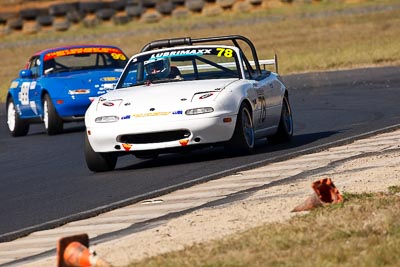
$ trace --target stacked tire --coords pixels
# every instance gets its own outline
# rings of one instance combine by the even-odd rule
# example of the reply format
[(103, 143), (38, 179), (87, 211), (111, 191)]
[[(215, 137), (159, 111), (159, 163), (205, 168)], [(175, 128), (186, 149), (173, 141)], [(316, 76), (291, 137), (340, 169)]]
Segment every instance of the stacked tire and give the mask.
[[(148, 23), (154, 23), (159, 22), (164, 16), (171, 16), (177, 18), (186, 18), (192, 14), (200, 14), (204, 16), (218, 16), (226, 10), (230, 10), (240, 13), (247, 12), (262, 5), (266, 1), (260, 0), (78, 0), (74, 2), (67, 3), (59, 1), (54, 1), (46, 7), (26, 7), (16, 12), (8, 12), (0, 11), (0, 36), (15, 31), (20, 31), (30, 34), (35, 33), (44, 28), (51, 27), (56, 31), (67, 31), (73, 24), (79, 24), (89, 28), (96, 27), (105, 22), (111, 22), (117, 25), (125, 24), (135, 19)], [(21, 0), (20, 3), (31, 2), (31, 0)], [(286, 0), (280, 0), (283, 2), (293, 2)]]

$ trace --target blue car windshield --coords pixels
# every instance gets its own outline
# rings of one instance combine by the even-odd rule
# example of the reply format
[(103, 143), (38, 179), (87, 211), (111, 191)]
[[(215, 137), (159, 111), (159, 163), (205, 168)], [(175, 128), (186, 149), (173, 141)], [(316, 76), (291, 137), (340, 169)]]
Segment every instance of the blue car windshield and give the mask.
[(148, 54), (132, 58), (125, 69), (118, 83), (116, 89), (125, 88), (148, 83), (174, 82), (181, 81), (217, 79), (236, 78), (241, 78), (241, 74), (236, 51), (228, 47), (210, 47), (206, 47), (180, 48), (164, 50), (158, 50)]
[(73, 48), (61, 50), (49, 53), (44, 56), (43, 74), (48, 74), (86, 70), (90, 70), (116, 68), (120, 69), (125, 67), (128, 60), (124, 53), (120, 50), (116, 48), (101, 47), (101, 48), (96, 47), (90, 48)]

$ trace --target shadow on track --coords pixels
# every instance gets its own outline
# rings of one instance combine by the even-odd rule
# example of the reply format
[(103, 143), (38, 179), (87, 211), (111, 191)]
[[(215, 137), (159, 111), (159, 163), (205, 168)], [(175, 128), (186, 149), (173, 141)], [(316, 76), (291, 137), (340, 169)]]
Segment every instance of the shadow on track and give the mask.
[[(290, 152), (296, 149), (295, 148), (303, 146), (331, 136), (339, 133), (342, 131), (329, 131), (325, 132), (321, 132), (297, 135), (295, 135), (290, 143), (272, 145), (268, 143), (266, 139), (258, 140), (256, 146), (254, 153), (247, 155), (233, 155), (228, 153), (222, 146), (210, 147), (183, 153), (177, 153), (163, 154), (153, 159), (143, 159), (136, 163), (123, 167), (114, 169), (117, 171), (128, 171), (138, 169), (143, 169), (170, 166), (177, 166), (200, 162), (212, 162), (232, 158), (249, 158), (250, 162), (252, 157), (265, 153), (269, 153), (286, 150)], [(134, 156), (129, 154), (121, 157), (125, 158), (130, 157), (134, 158)]]

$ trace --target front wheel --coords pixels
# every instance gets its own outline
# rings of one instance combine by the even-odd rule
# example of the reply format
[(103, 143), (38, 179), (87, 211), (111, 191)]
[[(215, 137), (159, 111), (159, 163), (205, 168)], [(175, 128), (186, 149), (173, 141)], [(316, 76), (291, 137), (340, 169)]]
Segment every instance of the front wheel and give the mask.
[(227, 145), (227, 150), (237, 153), (249, 153), (253, 152), (254, 148), (255, 140), (254, 129), (251, 110), (246, 103), (242, 103), (240, 107), (233, 136)]
[(287, 96), (284, 96), (280, 120), (276, 134), (273, 135), (268, 137), (268, 142), (274, 144), (276, 144), (290, 141), (293, 135), (293, 123), (292, 112), (289, 101)]
[(46, 131), (48, 135), (53, 135), (61, 133), (63, 130), (63, 122), (62, 120), (59, 116), (56, 111), (53, 103), (51, 100), (50, 96), (46, 94), (44, 97), (43, 102), (43, 110), (44, 114), (43, 115), (43, 119), (45, 126)]
[(85, 135), (85, 141), (84, 148), (85, 158), (87, 166), (91, 171), (96, 172), (103, 172), (110, 171), (114, 170), (117, 162), (118, 156), (114, 153), (111, 152), (107, 153), (99, 153), (94, 151), (90, 144), (86, 133)]
[(16, 137), (23, 136), (27, 135), (27, 134), (29, 130), (29, 123), (22, 119), (20, 117), (16, 109), (14, 102), (12, 98), (10, 98), (7, 102), (7, 122), (9, 130), (11, 136)]

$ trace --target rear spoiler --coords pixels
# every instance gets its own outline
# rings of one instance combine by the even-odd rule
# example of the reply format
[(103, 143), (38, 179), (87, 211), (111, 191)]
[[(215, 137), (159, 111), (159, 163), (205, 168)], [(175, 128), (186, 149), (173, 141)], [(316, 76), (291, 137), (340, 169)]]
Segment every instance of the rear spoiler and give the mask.
[[(278, 62), (277, 55), (275, 54), (273, 59), (271, 59), (259, 60), (259, 65), (263, 67), (264, 70), (266, 70), (266, 66), (269, 65), (275, 65), (275, 72), (278, 73)], [(201, 64), (196, 67), (200, 70), (210, 69), (214, 68), (211, 65), (207, 64)], [(220, 63), (221, 66), (229, 68), (229, 67), (233, 67), (236, 65), (235, 62), (230, 62), (226, 63)], [(178, 69), (183, 71), (186, 70), (192, 70), (193, 68), (193, 66), (178, 66)], [(255, 66), (255, 62), (253, 61), (249, 61), (250, 65)]]

